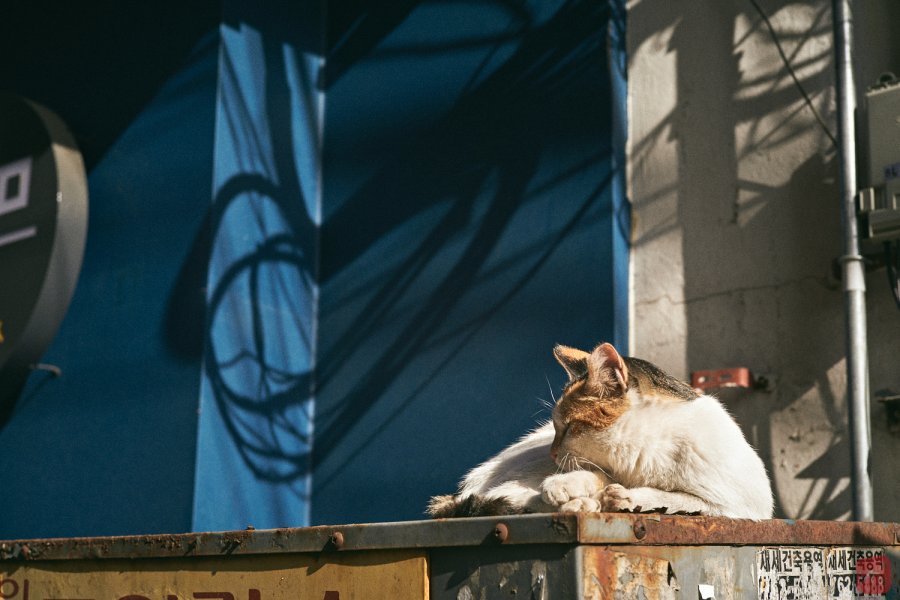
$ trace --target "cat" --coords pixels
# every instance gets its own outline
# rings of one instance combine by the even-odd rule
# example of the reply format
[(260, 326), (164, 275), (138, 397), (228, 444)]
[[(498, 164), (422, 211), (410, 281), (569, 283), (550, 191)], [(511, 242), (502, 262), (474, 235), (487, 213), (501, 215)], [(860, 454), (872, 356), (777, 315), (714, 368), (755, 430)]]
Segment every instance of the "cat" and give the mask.
[(568, 375), (568, 382), (552, 411), (552, 419), (466, 474), (456, 495), (434, 496), (426, 511), (434, 518), (549, 512), (659, 512), (669, 514), (695, 514), (759, 520), (773, 517), (773, 499), (770, 482), (763, 463), (725, 408), (712, 396), (699, 394), (687, 384), (672, 377), (645, 360), (622, 356), (610, 343), (600, 344), (590, 353), (564, 346), (555, 346), (554, 355)]

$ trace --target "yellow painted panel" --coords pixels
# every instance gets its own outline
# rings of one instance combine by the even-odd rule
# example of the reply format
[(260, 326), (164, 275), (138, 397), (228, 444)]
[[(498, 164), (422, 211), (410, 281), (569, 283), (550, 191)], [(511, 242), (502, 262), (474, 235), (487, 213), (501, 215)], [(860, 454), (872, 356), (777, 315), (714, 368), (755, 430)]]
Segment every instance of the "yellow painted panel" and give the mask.
[(0, 600), (318, 600), (428, 600), (428, 562), (424, 554), (410, 551), (379, 551), (318, 554), (282, 554), (211, 558), (199, 558), (32, 562), (24, 563), (0, 562)]

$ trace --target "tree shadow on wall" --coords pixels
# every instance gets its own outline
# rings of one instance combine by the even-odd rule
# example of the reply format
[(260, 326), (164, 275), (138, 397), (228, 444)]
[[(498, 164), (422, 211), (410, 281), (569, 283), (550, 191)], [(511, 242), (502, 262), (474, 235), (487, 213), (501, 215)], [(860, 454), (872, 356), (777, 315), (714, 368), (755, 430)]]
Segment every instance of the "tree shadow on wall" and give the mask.
[[(314, 466), (320, 466), (346, 438), (346, 432), (373, 409), (422, 350), (435, 346), (440, 329), (485, 275), (485, 267), (524, 206), (549, 138), (583, 125), (585, 113), (608, 123), (609, 101), (586, 108), (582, 91), (601, 80), (608, 9), (602, 2), (566, 2), (547, 22), (523, 29), (524, 17), (503, 38), (519, 36), (519, 47), (499, 68), (470, 88), (441, 120), (386, 164), (323, 223), (321, 281), (326, 286), (378, 242), (430, 207), (450, 202), (436, 222), (420, 233), (410, 249), (403, 249), (403, 258), (377, 282), (377, 288), (323, 355), (316, 377), (319, 390), (339, 383), (345, 365), (359, 358), (365, 369), (352, 374), (352, 384), (339, 394), (341, 401), (317, 410)], [(478, 315), (457, 327), (439, 362), (425, 368), (413, 390), (391, 406), (390, 415), (378, 422), (378, 430), (397, 417), (448, 365), (485, 324), (523, 288), (575, 228), (585, 225), (601, 202), (610, 180), (597, 177), (596, 187), (570, 199), (559, 210), (567, 219), (535, 244), (514, 268), (491, 276), (505, 281), (505, 292), (484, 297)], [(610, 153), (605, 141), (598, 140), (599, 151), (559, 177), (560, 181), (581, 176)], [(397, 330), (375, 356), (362, 357), (364, 342), (386, 329)], [(351, 461), (378, 435), (370, 432), (352, 442), (354, 452), (341, 451)], [(317, 491), (324, 489), (347, 461), (316, 478)], [(397, 319), (396, 306), (402, 299), (417, 298), (411, 313)], [(437, 270), (441, 277), (417, 297), (411, 290)], [(459, 239), (465, 240), (451, 261), (441, 263), (440, 255)]]
[[(249, 469), (261, 480), (284, 482), (303, 477), (334, 450), (349, 428), (368, 412), (421, 346), (426, 345), (441, 320), (484, 275), (484, 266), (523, 205), (547, 139), (562, 130), (579, 131), (587, 114), (608, 123), (609, 104), (596, 103), (597, 94), (581, 94), (585, 86), (595, 86), (604, 64), (608, 9), (603, 1), (566, 1), (548, 21), (534, 26), (518, 2), (484, 2), (514, 16), (507, 34), (483, 40), (485, 47), (517, 39), (517, 50), (488, 76), (477, 72), (457, 103), (441, 119), (381, 165), (372, 177), (317, 229), (307, 213), (294, 158), (298, 149), (290, 131), (289, 75), (282, 48), (291, 32), (262, 37), (266, 56), (266, 111), (278, 177), (267, 178), (250, 173), (235, 176), (220, 189), (170, 298), (165, 338), (181, 355), (197, 357), (205, 349), (207, 377), (229, 433)], [(435, 224), (419, 233), (417, 245), (397, 268), (379, 280), (367, 303), (319, 362), (315, 373), (295, 372), (267, 363), (263, 302), (250, 282), (251, 344), (238, 358), (256, 363), (259, 393), (253, 396), (233, 389), (226, 373), (235, 357), (221, 356), (210, 331), (236, 281), (273, 262), (297, 272), (298, 276), (325, 285), (376, 244), (416, 216), (449, 201), (449, 208)], [(321, 418), (324, 425), (316, 434), (314, 458), (293, 448), (308, 447), (307, 431), (293, 420), (313, 392), (331, 384), (339, 366), (354, 358), (362, 341), (391, 319), (390, 310), (422, 274), (434, 269), (435, 258), (462, 235), (466, 242), (455, 260), (441, 270), (424, 301), (405, 320), (394, 341), (370, 357), (341, 402)], [(256, 251), (228, 266), (207, 295), (210, 299), (205, 321), (194, 318), (202, 312), (208, 264), (224, 213), (252, 193), (276, 203), (290, 231), (259, 241)], [(340, 33), (329, 51), (317, 85), (331, 86), (375, 48), (420, 2), (361, 3), (328, 23)], [(596, 178), (596, 186), (566, 204), (567, 221), (529, 247), (502, 292), (484, 304), (478, 317), (461, 326), (459, 349), (537, 273), (566, 237), (602, 203), (609, 179)], [(597, 152), (544, 186), (555, 186), (582, 175), (609, 154), (600, 139)], [(306, 106), (315, 106), (316, 82), (303, 81)], [(391, 412), (395, 416), (416, 397), (415, 392)], [(206, 322), (206, 328), (186, 331), (182, 324)], [(317, 265), (316, 240), (321, 240), (321, 263)]]
[[(666, 195), (677, 199), (677, 216), (634, 242), (638, 248), (680, 229), (687, 337), (686, 360), (689, 370), (748, 365), (753, 371), (774, 374), (779, 382), (774, 394), (751, 394), (733, 404), (740, 424), (757, 445), (770, 473), (778, 471), (777, 461), (784, 440), (773, 439), (772, 415), (811, 390), (817, 390), (825, 420), (836, 432), (846, 426), (838, 401), (830, 396), (826, 373), (842, 357), (839, 294), (829, 297), (826, 280), (830, 261), (840, 253), (835, 161), (829, 132), (821, 131), (813, 113), (779, 59), (766, 21), (751, 1), (686, 5), (640, 0), (629, 13), (632, 49), (658, 39), (661, 52), (672, 54), (675, 74), (675, 105), (643, 139), (635, 140), (632, 161), (646, 160), (660, 145), (673, 144), (678, 177), (654, 195), (638, 202), (644, 209)], [(787, 27), (772, 3), (762, 2), (785, 53), (817, 112), (830, 121), (833, 64), (830, 45), (817, 40), (831, 35), (831, 13), (827, 3), (808, 7), (803, 26), (794, 18)], [(833, 495), (848, 460), (839, 461), (832, 444), (827, 454), (835, 461), (819, 462), (794, 477), (825, 479), (824, 463), (832, 466), (823, 496), (804, 499), (802, 510), (817, 516), (837, 517), (848, 510), (846, 494)], [(780, 172), (764, 163), (768, 156), (792, 156), (790, 150), (817, 136), (820, 150), (795, 167), (788, 182), (774, 183), (770, 174)], [(759, 55), (759, 44), (772, 45), (773, 62), (745, 60), (744, 47)], [(779, 490), (779, 477), (773, 477), (779, 514), (793, 493), (793, 486)], [(828, 198), (835, 198), (834, 211), (827, 210)], [(777, 238), (777, 247), (759, 242)]]
[[(799, 506), (799, 514), (807, 515), (809, 519), (834, 520), (845, 516), (852, 505), (851, 487), (845, 477), (836, 476), (835, 465), (846, 465), (851, 452), (851, 446), (845, 435), (832, 433), (826, 449), (821, 455), (796, 474), (797, 479), (812, 481)], [(821, 482), (821, 486), (813, 485)]]

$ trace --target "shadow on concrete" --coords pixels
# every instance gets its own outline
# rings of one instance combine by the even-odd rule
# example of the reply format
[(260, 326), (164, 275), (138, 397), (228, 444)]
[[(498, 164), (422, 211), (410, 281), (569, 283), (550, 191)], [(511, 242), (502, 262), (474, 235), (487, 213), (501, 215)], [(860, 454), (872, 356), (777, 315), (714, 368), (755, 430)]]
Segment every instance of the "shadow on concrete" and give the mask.
[[(828, 264), (840, 251), (839, 212), (826, 207), (837, 204), (837, 168), (829, 137), (820, 130), (821, 152), (796, 167), (789, 181), (773, 184), (762, 164), (769, 153), (781, 151), (810, 133), (811, 114), (780, 62), (761, 77), (744, 72), (742, 47), (754, 36), (769, 37), (764, 21), (751, 2), (694, 4), (690, 7), (646, 0), (636, 4), (629, 14), (632, 49), (669, 30), (668, 45), (659, 51), (674, 54), (677, 85), (677, 106), (646, 138), (637, 142), (633, 156), (661, 141), (675, 142), (678, 148), (677, 185), (661, 193), (675, 193), (678, 204), (677, 220), (651, 234), (655, 238), (681, 227), (686, 321), (686, 362), (690, 370), (746, 366), (756, 373), (773, 374), (778, 382), (774, 393), (728, 391), (721, 396), (765, 461), (775, 490), (777, 515), (837, 518), (849, 511), (849, 496), (841, 491), (849, 470), (849, 453), (841, 453), (840, 432), (827, 445), (827, 458), (818, 455), (821, 444), (792, 447), (773, 426), (792, 405), (802, 406), (804, 413), (821, 415), (830, 431), (841, 432), (847, 427), (843, 400), (831, 397), (827, 372), (843, 358), (841, 298), (827, 283)], [(832, 74), (831, 46), (824, 44), (807, 45), (813, 38), (831, 33), (830, 7), (823, 5), (811, 9), (803, 28), (774, 27), (817, 110), (830, 122)], [(798, 500), (794, 483), (788, 493), (783, 484), (793, 479), (810, 479), (807, 496)], [(777, 239), (777, 246), (765, 247), (760, 240)], [(749, 31), (738, 30), (737, 23), (748, 24)], [(799, 452), (782, 461), (783, 453)]]

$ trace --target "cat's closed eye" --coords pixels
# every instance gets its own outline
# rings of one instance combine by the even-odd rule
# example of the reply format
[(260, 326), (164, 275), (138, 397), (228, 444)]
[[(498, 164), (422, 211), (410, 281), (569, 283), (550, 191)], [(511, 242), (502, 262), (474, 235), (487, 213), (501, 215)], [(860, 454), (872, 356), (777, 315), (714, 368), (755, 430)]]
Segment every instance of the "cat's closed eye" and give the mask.
[(568, 436), (577, 436), (584, 432), (588, 425), (580, 421), (570, 421), (572, 422), (565, 423), (563, 427), (562, 434), (563, 437)]

